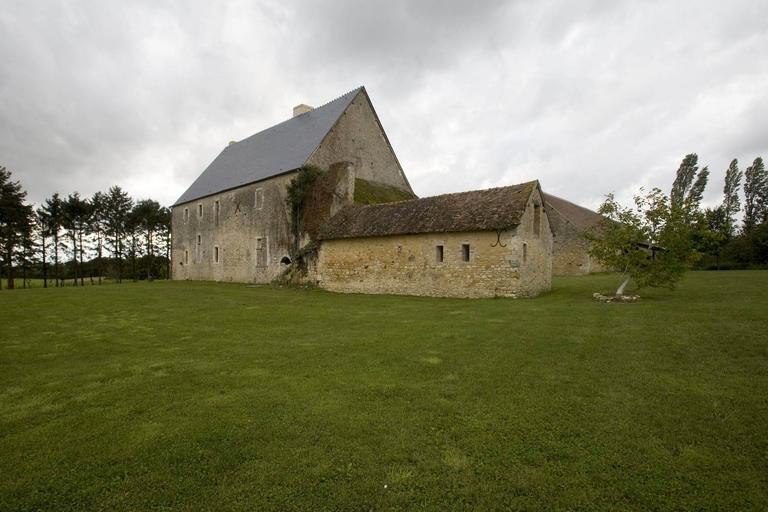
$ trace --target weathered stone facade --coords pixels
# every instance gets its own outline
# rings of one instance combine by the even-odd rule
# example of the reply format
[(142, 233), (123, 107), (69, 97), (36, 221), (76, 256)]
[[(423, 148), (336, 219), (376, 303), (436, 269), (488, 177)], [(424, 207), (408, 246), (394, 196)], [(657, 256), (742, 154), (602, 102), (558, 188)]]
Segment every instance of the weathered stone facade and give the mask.
[[(182, 279), (266, 283), (271, 282), (284, 271), (291, 244), (289, 211), (286, 203), (287, 187), (298, 171), (292, 170), (257, 182), (174, 205), (172, 209), (172, 279)], [(354, 178), (379, 182), (399, 188), (411, 194), (411, 189), (373, 110), (365, 90), (361, 89), (308, 159), (305, 164), (327, 169), (337, 162), (345, 162), (344, 167), (348, 172), (339, 184), (344, 189), (343, 194), (352, 194)], [(339, 205), (332, 204), (326, 215), (333, 214)]]
[[(293, 118), (227, 147), (188, 189), (172, 209), (172, 278), (180, 279), (267, 283), (288, 274), (333, 291), (464, 297), (531, 297), (551, 288), (553, 235), (545, 199), (537, 182), (416, 199), (363, 87), (315, 109), (300, 104)], [(291, 212), (287, 201), (289, 185), (305, 165), (328, 170), (312, 182), (310, 196), (301, 201), (298, 246), (291, 231)], [(309, 266), (298, 267), (291, 260), (292, 253)], [(308, 245), (318, 252), (297, 249)]]
[[(266, 283), (275, 279), (286, 267), (279, 262), (289, 256), (290, 238), (289, 218), (286, 200), (286, 187), (296, 173), (294, 172), (176, 206), (172, 212), (172, 224), (173, 242), (172, 249), (173, 279), (182, 279)], [(215, 258), (218, 247), (218, 262)]]
[(545, 194), (548, 216), (554, 233), (553, 256), (553, 276), (567, 276), (584, 275), (596, 272), (602, 272), (606, 270), (601, 264), (589, 255), (590, 243), (586, 237), (587, 231), (598, 228), (601, 218), (598, 213), (552, 195)]
[(410, 185), (383, 130), (367, 95), (363, 93), (357, 95), (342, 115), (307, 163), (327, 170), (335, 163), (341, 161), (350, 162), (357, 178), (385, 184), (412, 192)]
[[(317, 271), (318, 284), (325, 289), (341, 292), (441, 296), (446, 297), (530, 297), (550, 289), (552, 270), (552, 234), (546, 214), (535, 214), (534, 205), (542, 203), (537, 189), (532, 195), (517, 227), (503, 232), (483, 231), (412, 234), (323, 240), (320, 250)], [(463, 245), (469, 245), (469, 258), (466, 262)], [(539, 230), (534, 229), (534, 220), (538, 216)]]

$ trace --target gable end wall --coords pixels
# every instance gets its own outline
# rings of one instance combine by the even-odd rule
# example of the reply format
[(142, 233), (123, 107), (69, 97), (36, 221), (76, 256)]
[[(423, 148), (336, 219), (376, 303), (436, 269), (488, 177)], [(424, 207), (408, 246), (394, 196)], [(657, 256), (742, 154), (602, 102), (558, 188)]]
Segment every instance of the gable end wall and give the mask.
[(393, 186), (409, 192), (413, 192), (392, 150), (363, 91), (356, 96), (318, 148), (306, 162), (327, 170), (333, 164), (343, 160), (352, 162), (356, 177)]

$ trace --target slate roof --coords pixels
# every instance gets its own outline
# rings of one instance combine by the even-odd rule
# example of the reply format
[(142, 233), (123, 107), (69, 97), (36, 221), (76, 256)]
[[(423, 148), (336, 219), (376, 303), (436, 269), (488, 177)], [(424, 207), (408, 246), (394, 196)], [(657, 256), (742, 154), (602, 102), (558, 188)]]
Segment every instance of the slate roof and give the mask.
[(226, 190), (238, 187), (297, 169), (304, 165), (349, 105), (364, 87), (359, 87), (328, 103), (305, 113), (287, 120), (226, 147), (181, 196), (174, 204), (174, 206)]
[(535, 181), (517, 185), (444, 195), (375, 205), (348, 205), (326, 222), (319, 235), (320, 240), (407, 234), (504, 230), (518, 225), (530, 196), (539, 183)]
[(565, 228), (567, 224), (571, 225), (578, 231), (583, 233), (598, 226), (603, 217), (596, 212), (556, 196), (544, 193), (543, 195), (546, 206), (548, 208), (549, 220), (553, 230), (555, 233), (562, 232)]

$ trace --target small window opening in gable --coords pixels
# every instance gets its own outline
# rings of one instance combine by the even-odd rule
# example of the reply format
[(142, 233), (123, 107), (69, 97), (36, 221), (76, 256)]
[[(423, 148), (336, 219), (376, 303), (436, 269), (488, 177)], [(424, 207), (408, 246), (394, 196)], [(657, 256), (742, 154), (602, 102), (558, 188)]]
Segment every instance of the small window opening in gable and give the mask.
[(219, 263), (220, 257), (220, 251), (218, 246), (214, 246), (214, 261), (215, 263)]
[(538, 237), (540, 236), (541, 226), (541, 205), (537, 204), (534, 204), (533, 230), (535, 236)]
[(523, 263), (526, 263), (527, 261), (527, 243), (523, 243), (522, 250), (522, 255)]
[(261, 209), (263, 208), (264, 198), (264, 192), (262, 188), (260, 188), (255, 190), (255, 194), (254, 207), (256, 209)]
[(444, 260), (444, 246), (442, 245), (437, 245), (436, 248), (436, 262), (441, 264)]
[(199, 204), (198, 205), (198, 217), (201, 218), (203, 217), (203, 204), (201, 203)]
[(470, 260), (470, 244), (466, 243), (462, 245), (462, 261), (467, 262), (471, 261)]
[(189, 221), (189, 208), (187, 208), (185, 207), (183, 211), (183, 219), (185, 223)]
[(217, 225), (217, 227), (219, 223), (220, 207), (220, 203), (217, 199), (215, 202), (214, 200), (214, 215), (215, 225)]
[(268, 248), (266, 238), (260, 237), (256, 239), (256, 267), (267, 267), (268, 263)]

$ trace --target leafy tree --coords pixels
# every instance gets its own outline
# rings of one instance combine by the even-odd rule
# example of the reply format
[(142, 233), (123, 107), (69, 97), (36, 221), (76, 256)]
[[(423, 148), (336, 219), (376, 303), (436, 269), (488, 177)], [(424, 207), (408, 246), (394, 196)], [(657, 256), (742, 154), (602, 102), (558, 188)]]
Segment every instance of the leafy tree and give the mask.
[(748, 233), (755, 227), (768, 218), (768, 175), (761, 157), (757, 157), (754, 161), (752, 166), (747, 167), (744, 174), (745, 178), (744, 188), (745, 198), (744, 232)]
[(104, 206), (105, 222), (105, 235), (109, 241), (108, 246), (117, 265), (117, 270), (118, 282), (122, 282), (122, 268), (123, 242), (126, 232), (129, 214), (133, 205), (132, 199), (118, 186), (112, 186), (106, 194)]
[(81, 198), (79, 193), (75, 192), (67, 197), (63, 204), (64, 227), (68, 232), (72, 245), (72, 252), (75, 271), (74, 280), (74, 284), (77, 285), (78, 275), (80, 280), (80, 285), (84, 286), (84, 279), (82, 271), (83, 255), (83, 236), (87, 229), (90, 220), (91, 212), (91, 207), (89, 202)]
[(740, 210), (740, 206), (739, 191), (743, 174), (738, 167), (738, 159), (733, 159), (730, 164), (725, 176), (725, 183), (723, 193), (722, 213), (724, 217), (722, 227), (719, 232), (729, 239), (734, 234), (735, 216)]
[(699, 207), (708, 178), (709, 172), (706, 166), (699, 171), (697, 154), (693, 153), (685, 156), (680, 165), (677, 171), (670, 195), (670, 207), (677, 210), (696, 209)]
[(162, 213), (162, 208), (158, 202), (150, 199), (138, 201), (132, 212), (132, 217), (138, 232), (143, 236), (146, 244), (147, 266), (146, 271), (148, 280), (152, 279), (151, 272), (153, 258), (155, 250), (154, 243), (156, 234), (160, 226)]
[(60, 286), (59, 257), (59, 251), (61, 246), (59, 236), (64, 220), (63, 207), (63, 203), (58, 193), (54, 193), (52, 197), (46, 200), (40, 210), (42, 214), (41, 219), (44, 223), (43, 229), (46, 234), (52, 238), (53, 243), (54, 269), (54, 275), (56, 286)]
[(40, 206), (35, 212), (35, 220), (37, 224), (41, 242), (42, 271), (44, 288), (48, 288), (48, 279), (47, 256), (48, 244), (46, 243), (51, 235), (49, 228), (49, 220), (46, 211)]
[(24, 247), (32, 230), (34, 213), (31, 205), (25, 204), (26, 194), (18, 181), (13, 181), (10, 172), (4, 167), (0, 167), (0, 256), (7, 271), (7, 289), (14, 289), (14, 263), (24, 251)]
[(656, 187), (649, 192), (634, 196), (634, 207), (624, 207), (617, 202), (613, 194), (609, 194), (599, 210), (604, 219), (599, 228), (589, 235), (592, 241), (590, 254), (607, 267), (621, 269), (623, 274), (621, 283), (616, 291), (616, 295), (622, 295), (631, 279), (639, 289), (645, 287), (673, 287), (682, 276), (688, 265), (696, 258), (690, 227), (683, 217), (674, 212), (670, 199)]
[(101, 284), (103, 271), (102, 267), (104, 242), (107, 222), (107, 196), (101, 192), (96, 192), (90, 199), (91, 216), (88, 228), (88, 232), (95, 237), (96, 247), (96, 267), (99, 285)]
[(125, 227), (126, 234), (129, 241), (128, 249), (128, 253), (131, 263), (131, 277), (134, 282), (138, 279), (137, 272), (137, 258), (139, 250), (139, 239), (141, 232), (141, 226), (140, 211), (134, 206), (127, 216)]
[(158, 232), (163, 242), (166, 261), (166, 279), (171, 279), (171, 248), (172, 244), (171, 233), (171, 229), (172, 213), (170, 208), (166, 207), (162, 207), (159, 213), (158, 222)]
[(22, 287), (27, 288), (29, 280), (29, 268), (36, 263), (36, 254), (38, 246), (35, 239), (37, 230), (36, 217), (30, 204), (28, 208), (29, 221), (22, 226), (20, 233), (20, 244), (21, 250), (17, 252), (17, 265), (21, 267), (22, 271)]

